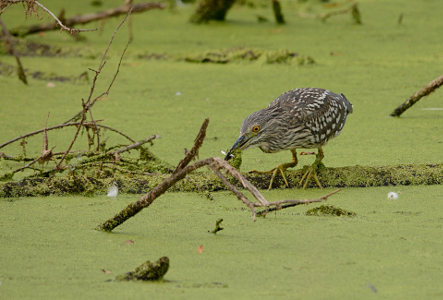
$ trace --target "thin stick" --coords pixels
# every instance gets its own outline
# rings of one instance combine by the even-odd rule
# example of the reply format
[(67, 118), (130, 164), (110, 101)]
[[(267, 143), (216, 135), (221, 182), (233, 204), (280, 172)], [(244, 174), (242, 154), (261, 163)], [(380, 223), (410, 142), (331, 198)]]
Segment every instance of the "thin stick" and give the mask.
[(67, 31), (71, 34), (73, 34), (77, 32), (96, 31), (97, 29), (98, 28), (92, 29), (80, 29), (70, 28), (66, 26), (48, 9), (40, 3), (37, 1), (29, 1), (29, 0), (25, 2), (32, 2), (36, 4), (54, 18), (61, 28), (63, 30)]
[(138, 147), (155, 139), (161, 137), (157, 135), (153, 135), (145, 139), (135, 143), (131, 145), (129, 145), (125, 147), (112, 152), (111, 153), (115, 155), (116, 154), (120, 154), (120, 153), (128, 151)]
[[(138, 3), (130, 5), (124, 4), (118, 7), (99, 12), (91, 13), (83, 15), (78, 15), (64, 20), (65, 27), (71, 26), (70, 27), (80, 24), (84, 24), (92, 22), (122, 15), (128, 13), (131, 9), (133, 13), (140, 13), (148, 10), (155, 9), (162, 9), (166, 7), (166, 5), (162, 3), (148, 2), (143, 3)], [(52, 22), (51, 23), (41, 24), (18, 28), (11, 30), (11, 34), (15, 36), (24, 36), (41, 32), (56, 30), (60, 27), (56, 24)], [(90, 30), (86, 30), (70, 29), (75, 33), (81, 31), (92, 31)], [(15, 2), (26, 2), (30, 1), (21, 0)], [(0, 0), (1, 1), (12, 1), (10, 0)]]
[(210, 119), (205, 119), (195, 140), (192, 150), (188, 152), (183, 160), (178, 165), (174, 172), (168, 177), (137, 201), (130, 204), (116, 215), (99, 226), (97, 229), (105, 231), (111, 231), (116, 227), (120, 225), (128, 219), (135, 215), (144, 208), (149, 206), (157, 198), (178, 181), (182, 179), (190, 172), (212, 162), (212, 159), (208, 159), (194, 163), (193, 165), (187, 166), (188, 164), (198, 152), (198, 148), (202, 145), (206, 133), (206, 129)]
[(206, 130), (209, 123), (209, 118), (205, 119), (194, 142), (194, 146), (192, 148), (186, 155), (183, 160), (181, 160), (174, 171), (175, 172), (181, 169), (187, 165), (188, 165), (191, 160), (196, 156), (198, 155), (198, 150), (201, 146), (206, 135)]
[[(308, 204), (317, 202), (321, 202), (326, 200), (331, 196), (339, 192), (341, 190), (339, 189), (336, 190), (328, 194), (315, 199), (299, 200), (284, 200), (272, 202), (269, 202), (269, 205), (274, 205), (274, 207), (270, 207), (257, 213), (257, 216), (261, 216), (265, 215), (270, 212), (287, 208), (292, 207), (303, 204)], [(281, 205), (284, 204), (286, 205)]]
[(442, 75), (432, 81), (427, 85), (423, 88), (418, 91), (404, 102), (404, 103), (397, 107), (389, 116), (398, 117), (405, 111), (410, 107), (420, 100), (421, 98), (430, 94), (438, 88), (443, 85), (443, 75)]
[[(45, 129), (40, 129), (15, 138), (0, 145), (0, 149), (8, 145), (24, 138), (25, 138), (38, 134), (42, 133)], [(99, 124), (96, 124), (98, 127), (112, 131), (124, 137), (135, 144), (136, 141), (127, 135), (123, 133), (118, 130), (108, 126)], [(53, 126), (46, 129), (46, 131), (47, 131), (64, 128), (64, 127), (77, 126), (81, 126), (80, 122), (76, 122), (74, 123), (65, 123)], [(85, 127), (92, 126), (93, 126), (93, 122), (85, 122), (81, 125)], [(99, 120), (95, 121), (98, 122)]]
[(231, 183), (229, 181), (218, 169), (218, 168), (213, 165), (209, 165), (209, 167), (226, 186), (226, 187), (234, 193), (240, 201), (242, 201), (245, 205), (249, 207), (253, 215), (253, 219), (255, 222), (257, 213), (256, 212), (254, 203), (252, 202), (248, 199)]
[(56, 24), (51, 24), (56, 30), (56, 25), (57, 23), (59, 25), (61, 30), (64, 30), (72, 34), (79, 32), (94, 31), (98, 30), (96, 29), (98, 28), (92, 29), (77, 29), (68, 27), (61, 22), (58, 17), (47, 8), (39, 2), (35, 0), (1, 0), (0, 2), (2, 2), (8, 4), (26, 3), (27, 5), (32, 6), (35, 4), (52, 17), (56, 22)]
[[(73, 139), (71, 143), (66, 151), (64, 156), (60, 160), (56, 166), (54, 170), (59, 170), (62, 163), (72, 148), (76, 140), (80, 130), (81, 126), (86, 118), (86, 113), (99, 98), (97, 97), (91, 101), (92, 96), (94, 92), (96, 82), (100, 73), (106, 62), (105, 59), (108, 52), (117, 33), (124, 23), (130, 14), (132, 10), (130, 8), (127, 14), (114, 31), (108, 44), (108, 45), (103, 54), (100, 62), (99, 67), (96, 71), (93, 70), (95, 73), (88, 97), (86, 103), (82, 98), (82, 105), (83, 109), (82, 116), (80, 121), (80, 125), (77, 129)], [(115, 79), (116, 74), (115, 74), (107, 90), (104, 94), (108, 94), (111, 87)], [(120, 61), (116, 73), (118, 73), (120, 66), (121, 61), (124, 54), (128, 45), (127, 44), (121, 56)]]
[[(22, 63), (21, 62), (19, 55), (16, 49), (15, 44), (11, 35), (6, 26), (1, 18), (0, 19), (0, 24), (2, 28), (3, 34), (5, 38), (5, 44), (6, 48), (9, 48), (9, 52), (15, 57), (17, 65), (17, 73), (20, 80), (25, 84), (27, 84), (27, 80)], [(9, 45), (9, 47), (6, 46)]]

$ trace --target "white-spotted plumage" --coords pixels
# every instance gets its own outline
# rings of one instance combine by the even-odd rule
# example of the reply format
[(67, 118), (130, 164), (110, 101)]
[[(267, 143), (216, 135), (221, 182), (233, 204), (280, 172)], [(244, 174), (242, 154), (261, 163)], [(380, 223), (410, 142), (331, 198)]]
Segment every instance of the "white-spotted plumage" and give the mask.
[(247, 117), (243, 123), (241, 130), (241, 135), (251, 131), (251, 128), (257, 124), (260, 128), (260, 132), (243, 147), (244, 149), (254, 146), (258, 146), (263, 152), (274, 152), (291, 149), (302, 148), (317, 148), (327, 143), (327, 141), (336, 136), (340, 133), (346, 120), (347, 115), (353, 111), (352, 105), (343, 94), (336, 94), (328, 90), (317, 88), (299, 88), (284, 93), (271, 102), (267, 108), (254, 113)]

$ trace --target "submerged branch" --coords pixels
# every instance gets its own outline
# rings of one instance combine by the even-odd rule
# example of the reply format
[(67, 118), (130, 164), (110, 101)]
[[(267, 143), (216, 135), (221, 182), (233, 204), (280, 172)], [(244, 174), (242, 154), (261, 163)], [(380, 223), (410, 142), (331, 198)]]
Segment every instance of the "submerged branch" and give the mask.
[(432, 81), (427, 85), (423, 88), (418, 91), (404, 102), (404, 103), (397, 107), (389, 116), (398, 117), (410, 107), (420, 100), (421, 98), (430, 94), (438, 88), (443, 85), (443, 75), (442, 75)]
[(0, 19), (0, 25), (2, 28), (3, 36), (5, 45), (7, 50), (9, 47), (9, 50), (10, 54), (14, 56), (16, 60), (17, 66), (17, 74), (20, 80), (25, 84), (27, 84), (27, 80), (22, 63), (21, 62), (19, 55), (16, 49), (15, 44), (11, 35), (7, 27), (1, 18)]
[[(166, 5), (161, 3), (151, 2), (147, 2), (143, 3), (129, 4), (124, 4), (118, 7), (99, 12), (91, 13), (83, 15), (78, 15), (70, 18), (66, 18), (64, 21), (65, 26), (61, 28), (73, 33), (81, 31), (91, 31), (89, 30), (73, 29), (67, 27), (72, 27), (79, 24), (86, 24), (94, 21), (101, 20), (122, 15), (128, 14), (131, 9), (133, 13), (140, 13), (148, 10), (155, 9), (162, 9), (166, 7)], [(60, 28), (60, 23), (54, 23), (52, 22), (50, 23), (33, 25), (31, 26), (16, 28), (10, 31), (12, 35), (17, 36), (24, 37), (24, 36), (41, 32), (50, 31), (56, 30)], [(26, 0), (21, 2), (27, 2)]]
[[(35, 0), (1, 0), (0, 2), (3, 7), (3, 5), (7, 6), (12, 4), (23, 3), (27, 6), (27, 11), (35, 11), (34, 5), (36, 5), (52, 17), (57, 23), (50, 23), (43, 25), (34, 25), (29, 28), (37, 28), (38, 26), (42, 26), (45, 28), (52, 27), (54, 30), (59, 28), (68, 32), (71, 34), (88, 31), (96, 31), (98, 28), (92, 29), (79, 29), (68, 27), (76, 24), (67, 24), (67, 27), (54, 13), (39, 2)], [(17, 36), (14, 30), (13, 35)], [(39, 30), (42, 31), (47, 31), (45, 30)]]

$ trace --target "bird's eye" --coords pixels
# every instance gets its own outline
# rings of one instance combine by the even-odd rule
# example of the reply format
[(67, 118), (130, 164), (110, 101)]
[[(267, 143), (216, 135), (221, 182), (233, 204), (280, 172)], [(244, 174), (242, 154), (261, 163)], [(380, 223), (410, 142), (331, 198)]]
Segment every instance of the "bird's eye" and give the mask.
[(260, 131), (260, 126), (256, 125), (252, 127), (252, 132), (257, 133)]

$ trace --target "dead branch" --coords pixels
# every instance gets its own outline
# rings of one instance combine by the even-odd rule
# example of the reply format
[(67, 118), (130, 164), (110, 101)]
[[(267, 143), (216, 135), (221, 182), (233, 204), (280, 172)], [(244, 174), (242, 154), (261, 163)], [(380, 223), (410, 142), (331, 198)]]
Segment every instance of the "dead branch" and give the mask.
[(285, 22), (283, 14), (281, 8), (280, 2), (277, 0), (272, 0), (272, 6), (275, 19), (277, 24), (285, 24)]
[[(96, 101), (100, 100), (103, 96), (109, 95), (110, 90), (119, 72), (122, 60), (125, 54), (130, 43), (129, 39), (120, 57), (119, 63), (118, 64), (117, 69), (106, 91), (102, 93), (96, 97), (91, 101), (91, 99), (93, 92), (93, 88), (95, 88), (95, 82), (93, 79), (93, 85), (88, 100), (89, 104), (87, 105), (86, 109), (90, 111), (90, 108), (94, 105)], [(97, 74), (94, 78), (96, 80), (96, 76), (98, 77), (98, 74), (101, 70), (104, 65), (104, 60), (106, 53), (102, 56), (102, 63), (97, 71), (91, 69), (89, 69)], [(78, 113), (64, 123), (66, 123), (78, 119), (83, 113), (83, 111), (78, 112)], [(106, 48), (106, 52), (110, 49), (109, 48), (110, 44), (109, 44), (107, 50)], [(113, 40), (114, 36), (112, 36)], [(91, 117), (92, 119), (92, 114)]]
[[(308, 204), (317, 202), (321, 202), (325, 200), (334, 194), (338, 193), (341, 189), (337, 189), (337, 190), (316, 199), (302, 200), (286, 200), (282, 201), (270, 202), (270, 205), (275, 205), (275, 207), (270, 207), (261, 211), (257, 212), (257, 216), (264, 216), (268, 213), (274, 211), (287, 208), (296, 206), (302, 204)], [(283, 204), (286, 203), (288, 204)]]
[[(10, 181), (10, 175), (0, 176), (0, 198), (58, 195), (65, 195), (83, 193), (76, 187), (93, 185), (94, 193), (106, 193), (105, 186), (109, 185), (109, 180), (119, 180), (119, 189), (121, 193), (137, 194), (149, 192), (157, 184), (170, 175), (154, 171), (154, 172), (140, 170), (139, 167), (131, 168), (131, 165), (138, 166), (135, 162), (127, 161), (125, 157), (118, 162), (112, 161), (99, 161), (78, 165), (78, 168), (86, 169), (90, 166), (99, 166), (125, 174), (130, 174), (134, 176), (128, 176), (116, 174), (89, 175), (77, 176), (68, 179), (64, 176), (48, 177), (49, 173), (39, 170), (41, 173), (37, 176), (29, 177), (16, 181)], [(394, 190), (403, 186), (414, 186), (439, 185), (443, 184), (443, 163), (433, 164), (389, 165), (376, 167), (358, 165), (323, 169), (318, 173), (319, 179), (324, 188), (391, 186)], [(187, 174), (186, 180), (172, 186), (167, 191), (175, 192), (207, 193), (230, 190), (215, 174), (207, 172), (197, 172)], [(267, 189), (271, 175), (265, 174), (254, 174), (242, 173), (256, 188)], [(303, 169), (287, 170), (286, 175), (291, 188), (296, 189), (297, 185), (304, 173)], [(285, 188), (285, 184), (282, 179), (275, 179), (274, 188)], [(69, 157), (87, 156), (88, 152), (76, 152), (72, 151)], [(60, 189), (58, 183), (69, 181), (69, 187), (64, 187)], [(236, 188), (241, 190), (242, 186), (237, 182), (232, 181)], [(22, 159), (18, 160), (26, 162), (35, 160), (30, 158)], [(89, 176), (93, 176), (93, 182), (89, 181)], [(0, 159), (9, 159), (4, 157), (0, 154)], [(121, 168), (113, 168), (114, 164)], [(312, 187), (316, 188), (315, 182)]]
[[(126, 3), (118, 7), (110, 9), (104, 11), (75, 16), (64, 20), (65, 25), (64, 26), (68, 28), (70, 33), (84, 31), (91, 31), (87, 30), (70, 29), (70, 27), (81, 24), (86, 24), (95, 21), (127, 14), (130, 10), (133, 13), (139, 13), (153, 9), (162, 9), (166, 7), (165, 4), (153, 2), (146, 2), (133, 4)], [(11, 30), (11, 35), (24, 37), (24, 36), (41, 32), (57, 30), (61, 26), (60, 23), (53, 23), (39, 24), (25, 27), (21, 27)], [(29, 2), (24, 0), (23, 0), (18, 2)], [(7, 0), (0, 0), (1, 1), (9, 1)]]
[(6, 50), (7, 49), (9, 49), (10, 54), (14, 56), (16, 60), (17, 66), (17, 74), (20, 80), (25, 84), (27, 84), (27, 80), (22, 63), (21, 62), (19, 55), (16, 49), (15, 44), (11, 35), (6, 26), (1, 18), (0, 19), (0, 26), (1, 24), (4, 40)]
[[(11, 4), (24, 3), (28, 6), (27, 10), (33, 10), (33, 6), (35, 5), (39, 6), (39, 7), (53, 18), (56, 22), (57, 23), (50, 23), (53, 28), (52, 30), (58, 29), (58, 25), (62, 31), (63, 29), (71, 34), (74, 34), (79, 32), (92, 31), (96, 31), (97, 29), (98, 28), (92, 29), (78, 29), (67, 27), (69, 26), (76, 25), (74, 24), (70, 24), (67, 26), (63, 24), (55, 14), (39, 2), (35, 0), (0, 0), (0, 7), (4, 7), (5, 8)], [(48, 25), (50, 24), (47, 24), (43, 25), (36, 25), (29, 27), (31, 28), (35, 28), (35, 27)], [(14, 31), (13, 36), (17, 36)], [(25, 34), (29, 34), (31, 33), (27, 33)]]
[(178, 181), (182, 179), (190, 172), (210, 163), (211, 159), (196, 162), (192, 165), (188, 166), (187, 165), (197, 153), (199, 146), (201, 146), (205, 136), (207, 126), (209, 121), (207, 118), (203, 123), (195, 140), (193, 149), (197, 148), (196, 150), (188, 152), (184, 159), (180, 162), (174, 172), (167, 178), (137, 201), (128, 205), (128, 206), (119, 213), (99, 226), (97, 229), (110, 232), (116, 227), (120, 225), (128, 219), (140, 212), (143, 208), (147, 207), (157, 198)]
[[(86, 128), (94, 125), (92, 122), (85, 122), (81, 125), (79, 121), (74, 123), (65, 123), (46, 128), (46, 131), (48, 131), (74, 126), (82, 126)], [(19, 140), (21, 140), (28, 137), (39, 134), (45, 131), (45, 129), (40, 129), (15, 138), (0, 145), (0, 149)], [(128, 140), (134, 143), (136, 142), (136, 141), (127, 135), (123, 133), (118, 130), (108, 126), (100, 124), (95, 124), (99, 127), (116, 133), (124, 137)]]
[(336, 15), (351, 13), (351, 15), (354, 20), (356, 24), (362, 24), (360, 11), (359, 10), (358, 5), (356, 2), (349, 7), (344, 9), (331, 12), (327, 13), (324, 14), (319, 16), (322, 21), (325, 22), (329, 18)]
[(173, 173), (174, 173), (186, 166), (194, 157), (198, 156), (198, 150), (201, 146), (204, 140), (206, 134), (206, 130), (209, 123), (209, 118), (205, 119), (197, 136), (194, 142), (194, 145), (192, 149), (186, 154), (184, 159), (180, 161)]
[[(116, 215), (97, 227), (97, 229), (109, 232), (129, 219), (148, 206), (153, 203), (153, 201), (164, 193), (177, 182), (182, 179), (188, 174), (193, 171), (204, 166), (209, 167), (236, 196), (251, 210), (255, 222), (257, 214), (255, 207), (266, 207), (275, 206), (279, 209), (283, 209), (282, 204), (292, 204), (292, 206), (300, 204), (304, 204), (326, 200), (331, 195), (335, 192), (318, 199), (310, 200), (283, 200), (275, 202), (268, 202), (255, 187), (234, 168), (221, 158), (213, 157), (198, 161), (191, 165), (187, 165), (195, 156), (198, 152), (199, 147), (202, 145), (206, 133), (206, 129), (209, 121), (207, 118), (202, 125), (193, 146), (192, 150), (187, 153), (185, 157), (178, 165), (174, 172), (137, 201), (130, 204)], [(259, 202), (252, 202), (245, 196), (218, 170), (225, 169), (226, 173), (233, 176), (242, 184), (244, 188), (248, 189)]]
[(72, 148), (76, 140), (79, 133), (81, 127), (86, 118), (86, 113), (88, 112), (98, 99), (105, 95), (108, 95), (111, 88), (119, 71), (120, 65), (129, 44), (127, 44), (121, 55), (117, 70), (106, 91), (97, 97), (93, 99), (92, 98), (95, 88), (96, 82), (106, 62), (106, 56), (115, 37), (117, 33), (132, 12), (132, 8), (129, 8), (125, 16), (114, 31), (108, 44), (102, 56), (99, 66), (97, 70), (91, 70), (95, 72), (95, 74), (91, 86), (87, 101), (85, 103), (82, 98), (82, 105), (83, 109), (80, 124), (77, 128), (76, 132), (72, 141), (65, 153), (65, 154), (59, 161), (54, 169), (54, 171), (61, 169), (61, 165), (64, 160)]
[(421, 98), (430, 94), (438, 88), (443, 85), (443, 75), (442, 75), (432, 81), (427, 85), (423, 88), (418, 91), (413, 95), (407, 99), (404, 103), (397, 107), (389, 116), (398, 117), (405, 111), (410, 107), (420, 100)]
[(117, 150), (112, 152), (113, 155), (117, 155), (124, 152), (137, 148), (146, 143), (150, 142), (155, 139), (161, 137), (157, 135), (153, 135), (145, 139)]

